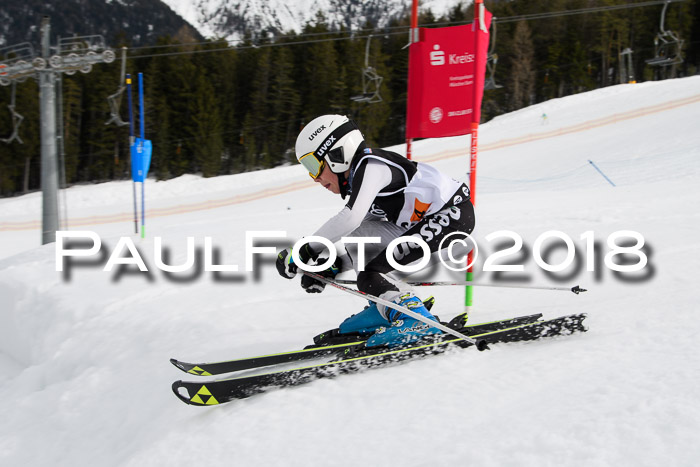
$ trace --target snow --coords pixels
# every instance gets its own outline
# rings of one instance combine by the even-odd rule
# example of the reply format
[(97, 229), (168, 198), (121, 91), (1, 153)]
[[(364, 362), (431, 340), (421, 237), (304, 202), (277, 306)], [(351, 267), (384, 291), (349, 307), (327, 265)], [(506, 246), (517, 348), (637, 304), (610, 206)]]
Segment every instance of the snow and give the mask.
[[(0, 384), (0, 466), (217, 465), (557, 465), (696, 465), (700, 450), (696, 438), (700, 428), (698, 326), (695, 288), (699, 242), (700, 77), (618, 86), (550, 101), (496, 119), (480, 127), (476, 235), (484, 256), (497, 250), (485, 237), (505, 229), (520, 235), (529, 251), (503, 259), (525, 264), (526, 285), (580, 286), (590, 290), (578, 296), (564, 292), (500, 288), (477, 288), (471, 322), (541, 312), (547, 317), (587, 311), (588, 333), (533, 342), (493, 346), (489, 352), (459, 350), (441, 356), (316, 382), (210, 408), (185, 406), (170, 393), (171, 382), (189, 378), (167, 362), (172, 356), (188, 361), (213, 361), (298, 348), (363, 307), (363, 303), (336, 290), (307, 296), (294, 281), (280, 279), (268, 254), (252, 274), (245, 271), (245, 231), (286, 231), (289, 242), (309, 234), (343, 205), (341, 200), (312, 183), (299, 165), (208, 180), (189, 175), (165, 182), (147, 181), (147, 236), (143, 240), (134, 235), (130, 181), (74, 187), (66, 191), (70, 229), (95, 231), (102, 239), (104, 256), (87, 264), (84, 258), (62, 273), (55, 271), (55, 244), (40, 246), (40, 199), (38, 194), (0, 200), (0, 368), (6, 376)], [(191, 235), (200, 251), (209, 236), (220, 253), (218, 264), (239, 265), (241, 272), (167, 274), (155, 268), (153, 237), (160, 236), (171, 254), (167, 264), (182, 264), (186, 258), (186, 238)], [(559, 280), (550, 279), (535, 264), (531, 254), (536, 238), (551, 229), (572, 237), (580, 263)], [(624, 229), (643, 234), (650, 262), (641, 273), (616, 275), (602, 263), (608, 236)], [(460, 137), (416, 142), (415, 159), (426, 161), (466, 181), (468, 138)], [(106, 273), (102, 268), (121, 236), (131, 238), (150, 269), (148, 274), (131, 267)], [(436, 313), (446, 320), (461, 311), (463, 290), (456, 286), (420, 290), (437, 296)], [(586, 245), (580, 236), (592, 230), (600, 256), (593, 272), (586, 272)], [(587, 161), (592, 160), (616, 184), (613, 188)], [(560, 248), (548, 259), (553, 265), (564, 257)], [(481, 273), (482, 280), (494, 280), (494, 274)]]

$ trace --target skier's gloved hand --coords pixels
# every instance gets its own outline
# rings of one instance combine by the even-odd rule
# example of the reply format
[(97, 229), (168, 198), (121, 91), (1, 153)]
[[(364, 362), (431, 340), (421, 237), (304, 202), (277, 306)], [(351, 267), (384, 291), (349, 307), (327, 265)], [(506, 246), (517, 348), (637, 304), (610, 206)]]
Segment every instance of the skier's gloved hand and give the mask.
[(280, 275), (285, 278), (290, 279), (294, 278), (298, 272), (298, 268), (296, 264), (294, 264), (292, 256), (292, 249), (288, 248), (279, 252), (277, 258), (276, 263), (276, 267)]
[[(325, 288), (325, 283), (317, 279), (304, 275), (301, 280), (301, 286), (305, 289), (307, 293), (321, 293)], [(334, 279), (336, 275), (340, 272), (341, 266), (341, 262), (339, 257), (330, 267), (325, 270), (317, 274), (327, 278)]]
[[(294, 263), (292, 255), (292, 247), (279, 252), (276, 262), (276, 267), (280, 275), (285, 278), (290, 279), (294, 278), (298, 272), (298, 266)], [(310, 248), (308, 244), (304, 244), (298, 252), (299, 256), (303, 263), (310, 264), (310, 261), (315, 261), (318, 255)]]

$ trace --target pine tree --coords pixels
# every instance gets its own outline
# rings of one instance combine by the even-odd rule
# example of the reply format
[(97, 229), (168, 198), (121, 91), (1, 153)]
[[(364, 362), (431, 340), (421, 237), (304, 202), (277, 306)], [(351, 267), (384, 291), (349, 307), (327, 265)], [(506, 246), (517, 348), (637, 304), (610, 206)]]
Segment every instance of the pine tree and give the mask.
[(193, 124), (192, 116), (197, 113), (197, 94), (198, 70), (192, 59), (194, 54), (185, 54), (175, 56), (157, 57), (161, 60), (160, 88), (166, 99), (168, 107), (169, 124), (172, 129), (170, 143), (175, 150), (170, 151), (167, 160), (169, 173), (174, 177), (197, 170), (202, 170), (196, 164), (197, 145), (196, 139), (200, 134)]
[(238, 65), (238, 53), (232, 48), (227, 51), (209, 55), (215, 56), (217, 63), (213, 70), (210, 70), (212, 84), (216, 93), (219, 97), (218, 103), (222, 128), (222, 140), (223, 148), (222, 173), (232, 173), (233, 156), (239, 143), (240, 134), (239, 129), (240, 125), (236, 115), (236, 96), (239, 91), (236, 85), (236, 72)]
[(79, 157), (81, 146), (82, 137), (81, 132), (83, 112), (82, 105), (82, 98), (83, 90), (78, 81), (70, 79), (63, 79), (63, 107), (63, 119), (65, 162), (65, 174), (67, 183), (71, 183), (79, 179), (79, 167), (84, 163)]
[[(302, 78), (302, 91), (304, 96), (303, 117), (305, 121), (309, 121), (319, 115), (326, 114), (332, 112), (331, 105), (335, 98), (334, 87), (339, 72), (337, 52), (332, 42), (328, 41), (310, 43), (303, 46), (301, 74)], [(305, 28), (304, 33), (320, 33), (329, 31), (320, 12), (316, 19), (316, 26)], [(318, 39), (329, 39), (331, 36), (319, 36)]]
[(257, 147), (255, 123), (251, 113), (247, 113), (243, 121), (243, 125), (241, 133), (241, 143), (243, 150), (237, 162), (238, 172), (243, 172), (256, 169)]
[[(385, 63), (385, 69), (379, 72), (384, 78), (382, 92), (386, 97), (385, 101), (389, 107), (390, 118), (382, 131), (381, 142), (395, 143), (403, 142), (405, 137), (405, 120), (407, 100), (408, 74), (408, 50), (405, 36), (395, 35), (382, 39), (382, 47), (388, 59)], [(409, 26), (408, 16), (403, 19), (392, 23), (389, 27)], [(385, 94), (383, 90), (385, 86), (387, 90)]]
[(213, 87), (206, 78), (204, 73), (199, 73), (196, 82), (196, 92), (194, 112), (192, 116), (194, 127), (194, 151), (196, 164), (204, 177), (218, 176), (221, 165), (223, 146), (218, 106), (218, 100)]
[(256, 168), (267, 168), (270, 161), (270, 157), (263, 157), (265, 152), (263, 148), (263, 143), (268, 142), (272, 126), (268, 118), (269, 114), (270, 93), (271, 83), (271, 50), (268, 46), (259, 51), (258, 55), (257, 65), (254, 76), (255, 76), (249, 109), (248, 131), (253, 131), (255, 144), (248, 148), (254, 156), (255, 161), (254, 164)]
[(508, 84), (510, 91), (510, 109), (516, 110), (530, 104), (534, 96), (535, 82), (533, 55), (533, 45), (530, 30), (526, 22), (521, 21), (516, 26), (514, 36), (511, 63), (511, 70)]
[(274, 66), (272, 70), (272, 88), (270, 102), (270, 107), (272, 111), (271, 129), (274, 136), (270, 141), (269, 149), (272, 153), (276, 163), (283, 162), (294, 159), (293, 154), (294, 144), (299, 126), (298, 116), (301, 100), (299, 93), (296, 88), (292, 77), (293, 65), (291, 52), (288, 47), (277, 47), (274, 56)]
[(178, 157), (181, 150), (179, 145), (173, 144), (173, 137), (171, 129), (171, 115), (165, 95), (156, 95), (154, 99), (154, 114), (157, 116), (154, 127), (152, 141), (153, 151), (152, 149), (151, 171), (158, 180), (168, 180), (172, 175), (170, 168), (169, 160), (174, 157)]

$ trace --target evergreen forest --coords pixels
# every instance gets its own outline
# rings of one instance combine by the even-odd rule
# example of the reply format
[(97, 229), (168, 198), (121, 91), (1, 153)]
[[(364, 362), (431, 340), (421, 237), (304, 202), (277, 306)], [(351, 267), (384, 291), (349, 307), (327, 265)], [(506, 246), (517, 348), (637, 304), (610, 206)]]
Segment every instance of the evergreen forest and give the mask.
[[(118, 57), (113, 63), (95, 65), (91, 72), (62, 76), (60, 101), (63, 133), (62, 179), (66, 186), (130, 178), (129, 126), (112, 123), (107, 97), (120, 87), (121, 47), (127, 47), (126, 71), (133, 76), (142, 71), (145, 84), (145, 136), (154, 143), (150, 177), (163, 180), (194, 172), (205, 177), (244, 172), (295, 163), (294, 144), (298, 131), (314, 117), (324, 113), (344, 113), (358, 122), (370, 144), (381, 147), (404, 142), (410, 16), (403, 17), (380, 29), (368, 24), (360, 31), (330, 30), (321, 14), (301, 31), (263, 39), (250, 37), (234, 46), (224, 41), (187, 42), (171, 37), (158, 37), (157, 43), (133, 47), (125, 40), (109, 44)], [(695, 75), (700, 64), (700, 0), (670, 3), (664, 26), (683, 39), (683, 62), (661, 67), (646, 63), (657, 55), (654, 45), (663, 4), (641, 0), (485, 0), (486, 5), (496, 19), (495, 41), (491, 44), (493, 80), (498, 87), (485, 91), (481, 122), (532, 104), (633, 80), (639, 82)], [(15, 86), (16, 111), (24, 117), (15, 139), (8, 143), (0, 142), (0, 196), (12, 196), (40, 189), (39, 86), (35, 79), (29, 78)], [(439, 27), (471, 23), (473, 8), (459, 5), (443, 18), (424, 11), (419, 18), (420, 27)], [(351, 99), (361, 94), (366, 51), (369, 65), (382, 77), (380, 102), (368, 103)], [(5, 139), (13, 132), (12, 114), (7, 110), (12, 98), (12, 86), (0, 87), (0, 138)], [(539, 14), (638, 3), (646, 5), (578, 14), (543, 16)], [(119, 117), (128, 122), (125, 92), (120, 97)], [(625, 49), (632, 50), (630, 70)]]

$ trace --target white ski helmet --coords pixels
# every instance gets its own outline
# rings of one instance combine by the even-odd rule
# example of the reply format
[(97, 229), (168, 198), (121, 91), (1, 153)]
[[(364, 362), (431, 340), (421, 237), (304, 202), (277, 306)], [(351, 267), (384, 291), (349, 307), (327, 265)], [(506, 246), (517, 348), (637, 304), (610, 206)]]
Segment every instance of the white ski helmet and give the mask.
[(297, 158), (308, 171), (312, 178), (317, 178), (323, 170), (324, 163), (328, 164), (333, 173), (340, 174), (348, 170), (356, 151), (364, 141), (362, 134), (355, 122), (343, 115), (324, 115), (314, 119), (305, 126), (297, 137), (295, 148)]

